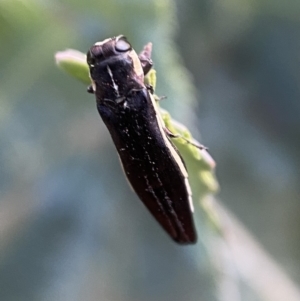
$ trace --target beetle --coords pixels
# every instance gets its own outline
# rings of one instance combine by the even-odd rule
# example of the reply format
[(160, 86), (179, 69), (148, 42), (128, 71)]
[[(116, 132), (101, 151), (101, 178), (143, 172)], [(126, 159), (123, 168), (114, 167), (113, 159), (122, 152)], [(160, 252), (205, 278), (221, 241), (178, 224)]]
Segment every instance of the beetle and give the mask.
[(133, 189), (144, 204), (172, 239), (180, 244), (191, 244), (196, 243), (197, 237), (193, 219), (193, 210), (192, 195), (188, 179), (188, 174), (183, 160), (171, 140), (171, 134), (166, 128), (158, 110), (151, 86), (144, 84), (144, 77), (152, 67), (151, 54), (151, 43), (145, 46), (143, 51), (138, 55), (124, 36), (120, 35), (94, 44), (87, 53), (87, 61), (90, 71), (91, 85), (87, 91), (95, 94), (97, 107), (99, 113), (109, 131), (118, 153), (126, 176)]

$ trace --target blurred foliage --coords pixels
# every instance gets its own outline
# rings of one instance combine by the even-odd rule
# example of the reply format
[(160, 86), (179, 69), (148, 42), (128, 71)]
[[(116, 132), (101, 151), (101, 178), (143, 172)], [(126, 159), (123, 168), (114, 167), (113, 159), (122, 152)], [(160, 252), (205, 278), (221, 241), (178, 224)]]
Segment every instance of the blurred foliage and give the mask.
[[(297, 161), (299, 120), (297, 116), (299, 102), (298, 51), (299, 5), (294, 1), (203, 1), (189, 0), (177, 4), (181, 27), (176, 22), (174, 3), (170, 0), (85, 1), (1, 0), (0, 5), (0, 160), (1, 164), (0, 183), (0, 300), (10, 301), (59, 300), (202, 300), (266, 300), (251, 288), (250, 282), (241, 281), (230, 256), (221, 257), (216, 239), (202, 219), (197, 219), (200, 241), (196, 246), (182, 247), (175, 245), (152, 219), (128, 187), (109, 136), (96, 111), (94, 97), (87, 94), (85, 85), (78, 84), (58, 71), (53, 62), (53, 53), (59, 49), (74, 48), (85, 52), (95, 41), (119, 34), (125, 34), (138, 51), (149, 41), (153, 42), (155, 67), (158, 75), (157, 94), (169, 97), (163, 104), (175, 119), (185, 124), (199, 140), (194, 123), (199, 122), (207, 145), (218, 163), (218, 172), (222, 187), (222, 198), (234, 209), (295, 277), (299, 280), (299, 218), (299, 170)], [(173, 39), (178, 30), (177, 41), (186, 63), (195, 76), (196, 90), (188, 72), (184, 68)], [(202, 94), (200, 111), (196, 103), (201, 89)]]
[(300, 105), (299, 64), (300, 42), (299, 38), (300, 30), (300, 2), (293, 0), (283, 1), (255, 0), (233, 1), (188, 0), (187, 2), (178, 1), (179, 31), (177, 42), (186, 64), (193, 74), (198, 91), (202, 95), (201, 104), (197, 113), (199, 117), (198, 123), (205, 141), (218, 165), (217, 173), (222, 187), (220, 197), (252, 231), (267, 248), (285, 267), (299, 284), (300, 278), (299, 228), (300, 198), (299, 184), (300, 179), (298, 154), (300, 150)]

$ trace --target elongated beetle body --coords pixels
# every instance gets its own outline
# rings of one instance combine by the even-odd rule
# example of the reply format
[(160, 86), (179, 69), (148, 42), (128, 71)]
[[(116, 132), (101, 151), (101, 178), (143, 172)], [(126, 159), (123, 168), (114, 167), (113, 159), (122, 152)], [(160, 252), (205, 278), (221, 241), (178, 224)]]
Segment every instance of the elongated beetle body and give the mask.
[(180, 244), (190, 244), (195, 243), (197, 239), (193, 219), (193, 206), (187, 172), (184, 163), (177, 150), (170, 140), (165, 129), (150, 88), (144, 84), (144, 75), (151, 69), (152, 63), (150, 58), (151, 52), (151, 44), (146, 45), (142, 53), (138, 56), (124, 36), (118, 36), (94, 44), (87, 53), (87, 60), (90, 70), (92, 84), (88, 91), (95, 94), (99, 113), (110, 133), (119, 155), (125, 173), (132, 187), (139, 197), (155, 218), (172, 238)]

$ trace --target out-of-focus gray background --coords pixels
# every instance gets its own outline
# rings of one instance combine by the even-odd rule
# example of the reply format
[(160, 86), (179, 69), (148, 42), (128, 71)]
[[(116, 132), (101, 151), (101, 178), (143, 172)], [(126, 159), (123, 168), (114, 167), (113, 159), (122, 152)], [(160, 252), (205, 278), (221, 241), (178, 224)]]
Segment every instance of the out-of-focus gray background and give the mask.
[[(53, 56), (56, 51), (74, 47), (84, 52), (96, 41), (121, 33), (125, 34), (138, 51), (148, 41), (153, 41), (155, 67), (158, 72), (158, 93), (169, 97), (163, 103), (178, 120), (188, 125), (198, 138), (206, 145), (217, 162), (217, 173), (221, 188), (219, 197), (236, 215), (296, 282), (300, 281), (299, 247), (300, 207), (299, 169), (300, 129), (299, 74), (300, 46), (300, 2), (294, 1), (236, 0), (195, 0), (177, 1), (177, 13), (172, 2), (167, 0), (89, 1), (28, 1), (0, 1), (0, 274), (0, 301), (51, 300), (218, 300), (215, 293), (216, 281), (210, 263), (210, 256), (201, 241), (196, 246), (184, 247), (175, 245), (156, 224), (127, 185), (110, 138), (96, 110), (94, 98), (86, 93), (86, 87), (65, 75), (55, 66)], [(244, 291), (241, 285), (241, 300), (261, 300)], [(182, 63), (191, 71), (191, 78)]]
[(220, 197), (255, 235), (271, 254), (281, 262), (298, 282), (300, 281), (300, 254), (299, 250), (300, 234), (300, 163), (299, 159), (300, 149), (300, 23), (300, 2), (291, 0), (282, 2), (274, 1), (236, 1), (232, 0), (218, 1), (189, 1), (179, 4), (178, 11), (180, 22), (179, 33), (177, 41), (185, 63), (194, 76), (194, 82), (199, 92), (198, 123), (204, 140), (217, 162), (217, 173), (221, 188)]

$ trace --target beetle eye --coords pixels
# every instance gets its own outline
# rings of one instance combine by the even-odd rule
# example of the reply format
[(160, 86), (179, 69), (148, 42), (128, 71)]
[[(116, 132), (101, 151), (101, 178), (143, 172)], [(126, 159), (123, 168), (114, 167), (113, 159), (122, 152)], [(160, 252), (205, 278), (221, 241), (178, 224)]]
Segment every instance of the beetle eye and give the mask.
[(115, 45), (115, 49), (120, 52), (125, 52), (131, 50), (131, 46), (128, 41), (124, 38), (122, 38), (118, 40)]

